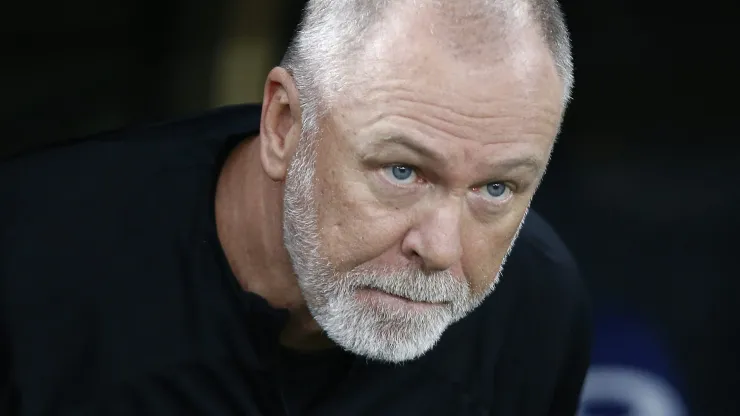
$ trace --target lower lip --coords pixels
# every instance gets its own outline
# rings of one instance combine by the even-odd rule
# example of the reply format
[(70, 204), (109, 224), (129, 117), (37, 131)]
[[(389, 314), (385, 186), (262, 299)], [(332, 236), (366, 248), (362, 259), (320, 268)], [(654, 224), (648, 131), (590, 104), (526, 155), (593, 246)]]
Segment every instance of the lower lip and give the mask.
[(426, 309), (440, 306), (443, 304), (437, 303), (415, 301), (375, 289), (363, 288), (356, 293), (357, 297), (364, 301), (374, 304), (387, 305), (392, 307), (401, 308)]

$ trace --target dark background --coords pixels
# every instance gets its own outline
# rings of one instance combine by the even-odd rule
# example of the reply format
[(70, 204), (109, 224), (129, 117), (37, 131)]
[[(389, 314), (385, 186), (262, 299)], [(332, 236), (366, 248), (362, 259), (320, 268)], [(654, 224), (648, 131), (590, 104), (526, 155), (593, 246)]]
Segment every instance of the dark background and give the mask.
[[(678, 3), (673, 1), (565, 0), (564, 5), (573, 39), (577, 72), (574, 96), (550, 169), (534, 204), (553, 224), (576, 254), (594, 298), (599, 352), (594, 361), (646, 368), (667, 379), (680, 394), (693, 415), (740, 415), (739, 393), (740, 365), (740, 285), (736, 268), (740, 178), (737, 163), (738, 59), (738, 5), (731, 1)], [(278, 61), (299, 18), (303, 1), (195, 0), (72, 0), (65, 2), (42, 0), (8, 5), (0, 15), (2, 62), (0, 66), (0, 157), (101, 130), (178, 116), (229, 103), (260, 101), (265, 73)], [(635, 341), (637, 333), (646, 333), (649, 341)]]

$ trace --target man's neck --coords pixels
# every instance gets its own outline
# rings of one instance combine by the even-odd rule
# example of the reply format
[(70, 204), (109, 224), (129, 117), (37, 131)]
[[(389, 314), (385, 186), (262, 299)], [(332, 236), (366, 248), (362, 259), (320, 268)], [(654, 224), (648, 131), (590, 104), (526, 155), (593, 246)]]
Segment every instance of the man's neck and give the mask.
[(215, 199), (215, 209), (217, 233), (230, 267), (243, 289), (261, 296), (273, 307), (289, 310), (291, 317), (281, 336), (281, 341), (284, 345), (298, 349), (313, 349), (324, 348), (331, 345), (323, 335), (307, 309), (291, 265), (288, 253), (283, 244), (282, 221), (283, 184), (272, 180), (263, 172), (259, 155), (259, 137), (241, 142), (227, 158), (218, 180)]

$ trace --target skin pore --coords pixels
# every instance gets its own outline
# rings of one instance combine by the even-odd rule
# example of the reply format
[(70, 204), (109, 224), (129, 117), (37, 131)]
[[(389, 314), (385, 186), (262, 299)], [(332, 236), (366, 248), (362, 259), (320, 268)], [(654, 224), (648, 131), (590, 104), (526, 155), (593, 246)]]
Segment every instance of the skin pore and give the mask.
[(324, 348), (336, 344), (358, 354), (394, 363), (417, 357), (431, 348), (448, 326), (474, 309), (492, 290), (546, 166), (562, 113), (562, 87), (546, 47), (533, 28), (519, 26), (517, 36), (505, 36), (465, 59), (438, 44), (425, 28), (423, 15), (404, 15), (400, 9), (370, 38), (353, 71), (355, 79), (333, 98), (330, 112), (320, 120), (320, 132), (303, 132), (298, 93), (290, 75), (280, 67), (271, 71), (266, 82), (260, 136), (239, 145), (229, 157), (219, 180), (216, 196), (217, 231), (230, 265), (243, 287), (264, 297), (272, 306), (289, 309), (291, 318), (281, 337), (284, 345), (300, 349)]

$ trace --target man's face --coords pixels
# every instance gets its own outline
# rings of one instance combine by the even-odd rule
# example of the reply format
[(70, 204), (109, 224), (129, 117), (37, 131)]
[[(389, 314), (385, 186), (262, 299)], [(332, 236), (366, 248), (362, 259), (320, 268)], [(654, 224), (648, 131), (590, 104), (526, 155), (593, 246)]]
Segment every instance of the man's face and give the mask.
[(321, 131), (303, 136), (291, 164), (285, 187), (285, 241), (308, 307), (317, 322), (335, 343), (357, 354), (394, 363), (415, 358), (429, 350), (449, 325), (469, 313), (492, 291), (548, 161), (561, 113), (561, 85), (545, 51), (534, 50), (544, 57), (529, 60), (525, 69), (517, 58), (508, 62), (455, 62), (447, 53), (424, 53), (394, 50), (405, 58), (373, 66), (374, 75), (355, 85), (333, 105), (329, 116), (321, 121)]

